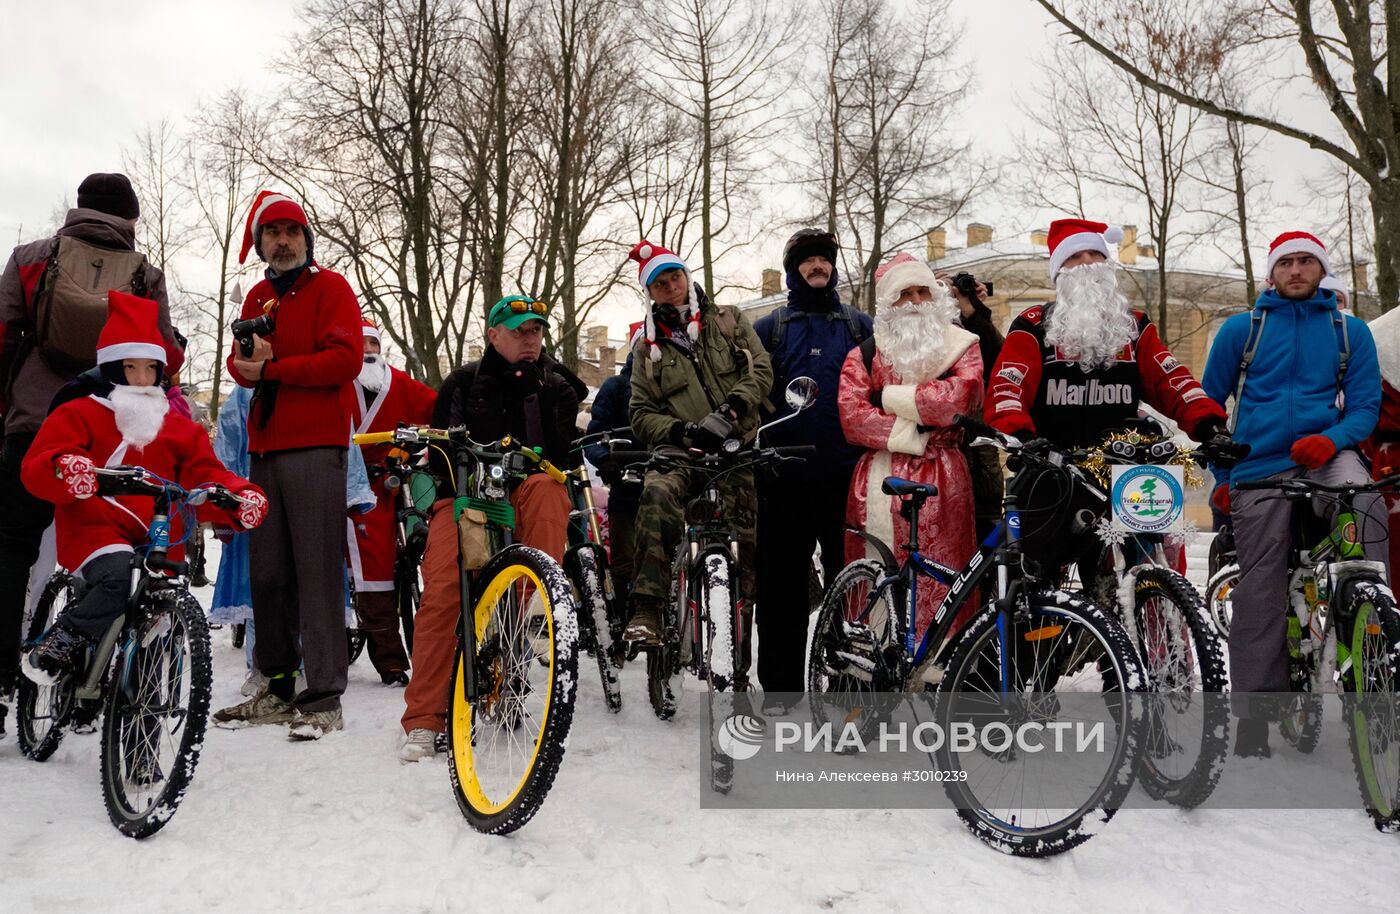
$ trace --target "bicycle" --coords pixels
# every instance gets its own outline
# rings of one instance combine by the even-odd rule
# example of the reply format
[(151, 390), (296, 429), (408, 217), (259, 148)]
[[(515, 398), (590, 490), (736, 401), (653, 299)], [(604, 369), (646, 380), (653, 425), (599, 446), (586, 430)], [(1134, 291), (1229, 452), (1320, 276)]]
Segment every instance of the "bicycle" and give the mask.
[[(155, 499), (147, 543), (132, 554), (132, 588), (125, 612), (90, 652), (80, 670), (45, 687), (23, 677), (18, 684), (17, 727), (22, 754), (35, 761), (46, 761), (58, 747), (65, 729), (94, 722), (103, 713), (100, 760), (104, 801), (111, 822), (123, 834), (140, 840), (158, 832), (178, 810), (199, 761), (209, 712), (212, 667), (209, 631), (204, 611), (189, 592), (189, 564), (169, 559), (171, 513), (180, 514), (188, 533), (194, 522), (192, 509), (205, 502), (232, 509), (246, 502), (221, 486), (203, 486), (188, 490), (138, 467), (97, 468), (98, 495), (149, 495)], [(75, 575), (61, 570), (50, 580), (28, 621), (25, 645), (32, 649), (66, 606), (80, 598), (84, 586)]]
[[(1163, 533), (1132, 533), (1110, 530), (1102, 534), (1103, 554), (1095, 566), (1100, 572), (1097, 591), (1090, 595), (1098, 605), (1117, 611), (1147, 671), (1154, 696), (1150, 703), (1148, 738), (1139, 778), (1148, 795), (1184, 808), (1197, 807), (1209, 797), (1218, 782), (1229, 747), (1229, 713), (1225, 702), (1202, 699), (1204, 693), (1218, 694), (1229, 688), (1222, 640), (1197, 590), (1186, 578), (1168, 565)], [(1099, 522), (1101, 517), (1120, 515), (1122, 505), (1108, 496), (1111, 466), (1214, 464), (1227, 468), (1248, 454), (1248, 445), (1208, 443), (1194, 450), (1179, 448), (1153, 419), (1143, 419), (1107, 436), (1101, 444), (1076, 454), (1075, 461), (1103, 491), (1099, 493), (1112, 510), (1098, 516), (1084, 515), (1075, 520), (1083, 527)]]
[(386, 454), (382, 463), (370, 464), (366, 469), (371, 480), (382, 479), (384, 487), (393, 494), (396, 502), (395, 533), (394, 593), (406, 649), (412, 655), (414, 618), (421, 595), (420, 567), (427, 540), (428, 512), (420, 505), (424, 493), (422, 481), (428, 478), (426, 471), (413, 456), (413, 452), (401, 447), (394, 447)]
[(543, 552), (511, 541), (515, 514), (508, 497), (508, 482), (536, 468), (563, 485), (566, 476), (546, 459), (507, 436), (490, 444), (474, 443), (462, 426), (444, 430), (402, 427), (390, 432), (355, 435), (356, 444), (393, 443), (408, 450), (422, 446), (441, 454), (454, 495), (453, 514), (458, 531), (461, 610), (447, 721), (449, 773), (457, 806), (473, 829), (490, 834), (508, 834), (525, 825), (542, 806), (561, 764), (573, 716), (577, 680), (578, 614), (569, 581), (557, 563)]
[[(943, 742), (935, 753), (936, 769), (947, 774), (944, 785), (963, 822), (984, 844), (1016, 856), (1040, 857), (1061, 853), (1078, 846), (1113, 816), (1134, 784), (1145, 722), (1141, 703), (1128, 699), (1145, 690), (1146, 675), (1127, 631), (1113, 615), (1073, 592), (1048, 589), (1022, 569), (1021, 505), (1034, 470), (1064, 468), (1068, 457), (1042, 441), (1024, 444), (967, 417), (959, 417), (956, 424), (977, 436), (973, 443), (1001, 447), (1021, 469), (1009, 482), (1003, 500), (1003, 519), (960, 571), (926, 558), (917, 541), (920, 506), (937, 494), (934, 486), (888, 476), (881, 490), (904, 501), (901, 510), (911, 525), (906, 558), (900, 563), (885, 543), (863, 531), (857, 531), (881, 557), (852, 561), (835, 577), (823, 601), (809, 649), (808, 684), (816, 724), (831, 720), (825, 704), (847, 712), (835, 725), (855, 724), (865, 743), (903, 695), (936, 687), (939, 722), (948, 733), (954, 717), (970, 703), (998, 708), (1002, 719), (1028, 723), (1055, 714), (1059, 693), (1084, 692), (1101, 695), (1115, 733), (1106, 768), (1079, 803), (1067, 809), (1028, 806), (1026, 778), (1007, 780), (1004, 755), (982, 755), (988, 766), (971, 768)], [(920, 579), (930, 579), (949, 586), (921, 638), (916, 623)], [(952, 627), (960, 611), (982, 591), (979, 608), (959, 630)], [(961, 716), (986, 719), (986, 711)]]
[[(789, 460), (803, 459), (816, 453), (814, 445), (761, 448), (761, 433), (806, 409), (816, 400), (816, 382), (804, 376), (790, 381), (785, 396), (793, 412), (760, 428), (750, 449), (734, 438), (725, 440), (717, 452), (666, 446), (647, 452), (612, 451), (619, 464), (649, 471), (687, 470), (705, 477), (700, 493), (686, 503), (684, 533), (674, 552), (670, 591), (663, 613), (660, 644), (637, 646), (646, 656), (649, 700), (657, 718), (670, 721), (677, 711), (671, 679), (686, 670), (706, 685), (712, 711), (719, 697), (748, 688), (741, 676), (742, 659), (748, 650), (742, 618), (744, 606), (739, 593), (739, 534), (726, 514), (720, 484), (727, 476)], [(732, 786), (732, 759), (716, 748), (712, 756), (712, 788), (726, 794)]]
[[(1372, 482), (1330, 486), (1307, 478), (1253, 480), (1234, 485), (1243, 491), (1273, 491), (1294, 503), (1293, 546), (1290, 550), (1286, 633), (1290, 690), (1294, 693), (1280, 721), (1280, 732), (1299, 752), (1310, 753), (1316, 747), (1322, 723), (1321, 666), (1330, 634), (1335, 644), (1334, 679), (1350, 697), (1344, 703), (1349, 745), (1363, 804), (1379, 831), (1400, 831), (1400, 732), (1396, 719), (1396, 687), (1400, 664), (1400, 616), (1382, 563), (1368, 561), (1360, 538), (1355, 501), (1357, 494), (1393, 491), (1400, 483), (1400, 473)], [(1206, 586), (1216, 624), (1228, 637), (1231, 610), (1230, 595), (1239, 582), (1239, 565), (1223, 567)], [(1319, 524), (1311, 502), (1318, 497), (1334, 502), (1330, 525)]]
[[(581, 463), (565, 473), (572, 507), (568, 550), (565, 555), (564, 568), (574, 587), (579, 607), (580, 648), (596, 658), (606, 706), (611, 713), (618, 713), (622, 706), (622, 695), (617, 670), (621, 668), (626, 649), (623, 639), (625, 624), (624, 602), (613, 581), (609, 556), (605, 547), (586, 467)], [(631, 443), (631, 428), (599, 432), (579, 438), (574, 442), (573, 453), (581, 454), (585, 448), (597, 444)]]

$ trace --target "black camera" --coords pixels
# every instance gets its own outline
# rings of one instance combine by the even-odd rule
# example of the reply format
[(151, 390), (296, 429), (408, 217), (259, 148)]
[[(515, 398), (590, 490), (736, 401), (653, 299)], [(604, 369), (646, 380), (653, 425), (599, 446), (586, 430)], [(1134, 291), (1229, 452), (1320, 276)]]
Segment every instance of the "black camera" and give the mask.
[(253, 335), (267, 337), (275, 331), (275, 325), (271, 313), (265, 313), (253, 318), (233, 321), (230, 326), (231, 333), (238, 342), (242, 355), (247, 358), (252, 356), (254, 347)]
[[(977, 281), (974, 275), (966, 272), (961, 272), (952, 278), (951, 283), (958, 292), (972, 302), (978, 301), (976, 287)], [(987, 297), (994, 296), (993, 282), (988, 281), (984, 283)]]

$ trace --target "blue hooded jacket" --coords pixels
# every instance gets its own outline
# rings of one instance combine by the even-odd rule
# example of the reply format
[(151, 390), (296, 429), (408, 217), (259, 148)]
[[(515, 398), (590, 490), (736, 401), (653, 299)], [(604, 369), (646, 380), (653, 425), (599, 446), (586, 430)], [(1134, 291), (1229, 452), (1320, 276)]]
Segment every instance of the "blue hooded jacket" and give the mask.
[[(847, 442), (840, 423), (837, 400), (841, 371), (848, 353), (861, 342), (853, 336), (839, 297), (837, 270), (833, 265), (831, 278), (823, 289), (812, 289), (794, 268), (787, 271), (788, 304), (791, 314), (776, 352), (772, 341), (776, 324), (775, 312), (761, 317), (754, 324), (755, 333), (770, 351), (775, 381), (770, 398), (777, 410), (768, 422), (791, 413), (783, 394), (790, 379), (804, 375), (814, 378), (819, 388), (817, 400), (809, 409), (765, 434), (764, 445), (815, 445), (821, 450), (815, 459), (784, 465), (780, 471), (782, 478), (793, 481), (824, 481), (848, 476), (864, 450)], [(855, 312), (855, 318), (867, 338), (873, 335), (873, 322), (867, 314)]]
[[(629, 407), (631, 395), (631, 377), (634, 358), (630, 352), (619, 374), (604, 380), (594, 399), (591, 411), (591, 417), (586, 429), (586, 435), (629, 426)], [(586, 449), (585, 454), (588, 460), (596, 466), (609, 454), (609, 448), (604, 444), (595, 444)]]
[[(1371, 434), (1378, 420), (1381, 397), (1381, 381), (1374, 340), (1365, 321), (1344, 314), (1350, 355), (1338, 405), (1337, 376), (1340, 363), (1340, 339), (1333, 322), (1338, 315), (1335, 293), (1320, 289), (1311, 300), (1287, 300), (1271, 289), (1261, 294), (1254, 308), (1267, 315), (1236, 411), (1235, 439), (1251, 446), (1251, 454), (1230, 472), (1231, 483), (1261, 479), (1296, 467), (1289, 455), (1294, 442), (1311, 435), (1327, 435), (1339, 450), (1356, 446)], [(1251, 313), (1247, 312), (1227, 318), (1216, 335), (1201, 383), (1207, 395), (1222, 404), (1235, 395), (1241, 358), (1251, 331)]]

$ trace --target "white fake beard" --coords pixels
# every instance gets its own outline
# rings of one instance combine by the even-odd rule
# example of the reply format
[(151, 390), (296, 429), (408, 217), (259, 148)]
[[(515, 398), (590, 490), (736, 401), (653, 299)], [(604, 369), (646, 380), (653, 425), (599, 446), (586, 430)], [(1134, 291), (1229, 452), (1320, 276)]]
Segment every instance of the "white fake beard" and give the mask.
[(365, 389), (377, 393), (381, 391), (388, 385), (390, 374), (390, 369), (388, 364), (381, 355), (371, 354), (364, 357), (362, 368), (358, 379), (361, 386)]
[(940, 285), (933, 287), (934, 299), (924, 303), (910, 303), (897, 307), (880, 308), (874, 319), (874, 333), (879, 351), (892, 366), (902, 382), (915, 384), (936, 379), (934, 374), (943, 364), (948, 327), (952, 326), (959, 312), (950, 293)]
[(113, 407), (116, 426), (126, 444), (141, 450), (157, 438), (170, 406), (165, 391), (159, 386), (136, 387), (128, 385), (115, 385), (108, 397)]
[(1122, 350), (1134, 337), (1137, 327), (1128, 300), (1118, 288), (1116, 265), (1106, 262), (1081, 265), (1061, 272), (1056, 281), (1056, 302), (1046, 321), (1045, 342), (1060, 351), (1087, 373), (1113, 364)]

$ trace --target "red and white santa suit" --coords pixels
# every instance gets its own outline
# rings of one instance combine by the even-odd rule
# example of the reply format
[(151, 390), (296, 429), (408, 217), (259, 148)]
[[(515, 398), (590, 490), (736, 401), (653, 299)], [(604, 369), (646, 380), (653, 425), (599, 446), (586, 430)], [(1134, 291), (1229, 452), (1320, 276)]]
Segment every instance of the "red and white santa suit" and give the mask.
[[(860, 348), (851, 351), (843, 365), (837, 404), (844, 434), (849, 442), (869, 449), (857, 462), (848, 497), (846, 523), (881, 539), (901, 559), (908, 553), (900, 547), (908, 541), (909, 523), (900, 514), (901, 501), (880, 491), (887, 475), (936, 486), (938, 494), (922, 506), (917, 541), (923, 554), (948, 567), (960, 569), (976, 551), (972, 488), (968, 463), (959, 448), (964, 433), (952, 424), (959, 414), (975, 415), (983, 396), (982, 365), (977, 336), (954, 324), (956, 305), (925, 264), (903, 253), (877, 270), (875, 333), (876, 349), (868, 371)], [(925, 629), (948, 587), (921, 579), (916, 614), (918, 633)], [(933, 290), (933, 302), (895, 306), (903, 290), (922, 286)], [(858, 537), (847, 537), (847, 561), (866, 557), (866, 545)]]
[[(92, 467), (139, 466), (187, 488), (216, 483), (261, 505), (228, 512), (207, 503), (198, 509), (198, 519), (246, 529), (258, 523), (267, 504), (260, 489), (226, 469), (213, 452), (206, 431), (188, 418), (170, 412), (165, 393), (158, 385), (134, 387), (119, 383), (104, 385), (100, 392), (62, 404), (44, 421), (21, 466), (21, 479), (31, 494), (54, 503), (58, 562), (74, 572), (101, 555), (129, 551), (147, 542), (154, 501), (150, 496), (98, 496)], [(109, 293), (109, 318), (99, 337), (98, 365), (120, 371), (122, 359), (151, 359), (162, 363), (166, 355), (156, 324), (157, 303), (114, 291)], [(172, 542), (183, 534), (172, 517)]]
[[(353, 417), (355, 434), (393, 431), (400, 423), (423, 425), (430, 421), (437, 392), (383, 361), (383, 355), (367, 355), (364, 369), (354, 382), (355, 402)], [(371, 482), (378, 501), (370, 512), (354, 516), (350, 521), (352, 535), (349, 539), (350, 563), (357, 592), (392, 591), (396, 543), (396, 494), (385, 487), (382, 477)], [(362, 446), (362, 454), (368, 467), (382, 462), (394, 446), (388, 444)], [(380, 332), (374, 324), (365, 320), (363, 330), (366, 339), (381, 340)]]
[[(1400, 471), (1400, 309), (1388, 312), (1369, 322), (1376, 348), (1382, 380), (1382, 399), (1378, 424), (1365, 449), (1372, 462), (1373, 476), (1378, 479)], [(1390, 557), (1392, 570), (1400, 567), (1400, 497), (1387, 494), (1386, 501), (1389, 509)]]

